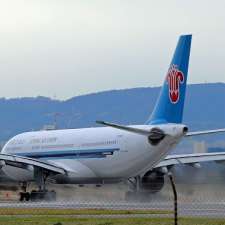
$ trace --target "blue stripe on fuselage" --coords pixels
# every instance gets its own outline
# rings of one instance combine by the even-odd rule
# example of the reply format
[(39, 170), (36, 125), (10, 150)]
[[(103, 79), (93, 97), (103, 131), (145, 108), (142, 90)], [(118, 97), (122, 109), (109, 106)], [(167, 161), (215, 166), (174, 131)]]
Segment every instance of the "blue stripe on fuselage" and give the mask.
[(107, 149), (94, 149), (76, 150), (57, 151), (39, 152), (28, 152), (30, 153), (24, 152), (18, 153), (15, 155), (27, 157), (39, 159), (38, 158), (52, 159), (55, 158), (61, 159), (59, 158), (71, 158), (75, 159), (88, 158), (103, 158), (107, 156), (108, 155), (113, 155), (113, 152), (121, 150), (118, 148), (111, 148)]

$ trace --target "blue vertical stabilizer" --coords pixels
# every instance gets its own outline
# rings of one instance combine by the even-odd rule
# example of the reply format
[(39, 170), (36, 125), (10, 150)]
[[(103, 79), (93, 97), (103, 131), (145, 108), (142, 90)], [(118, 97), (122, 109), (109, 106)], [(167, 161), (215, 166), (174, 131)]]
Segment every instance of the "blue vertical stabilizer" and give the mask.
[(182, 122), (184, 102), (185, 98), (186, 85), (188, 70), (189, 59), (191, 44), (192, 35), (182, 35), (179, 39), (172, 61), (169, 68), (162, 88), (158, 99), (154, 109), (150, 118), (146, 123), (147, 124), (175, 123), (180, 123)]

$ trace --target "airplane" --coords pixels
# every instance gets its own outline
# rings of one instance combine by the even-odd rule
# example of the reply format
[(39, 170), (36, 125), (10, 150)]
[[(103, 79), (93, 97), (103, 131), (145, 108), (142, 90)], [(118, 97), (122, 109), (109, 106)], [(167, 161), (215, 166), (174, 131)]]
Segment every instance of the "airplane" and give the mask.
[[(225, 132), (225, 129), (210, 130), (195, 132), (189, 132), (187, 125), (182, 123), (187, 78), (192, 35), (181, 35), (179, 39), (163, 85), (154, 109), (150, 117), (145, 124), (128, 126), (101, 121), (95, 121), (99, 124), (104, 126), (79, 129), (70, 129), (26, 132), (15, 136), (5, 144), (0, 155), (0, 167), (6, 176), (16, 181), (23, 183), (24, 190), (20, 194), (20, 201), (51, 199), (56, 199), (56, 191), (47, 191), (46, 182), (50, 180), (60, 184), (99, 184), (114, 183), (134, 178), (134, 185), (137, 190), (142, 186), (151, 189), (151, 182), (155, 179), (157, 182), (161, 180), (160, 176), (170, 167), (176, 164), (179, 159), (184, 161), (184, 163), (192, 163), (197, 160), (195, 155), (172, 156), (166, 157), (169, 153), (184, 137)], [(34, 182), (38, 186), (38, 190), (28, 192), (27, 187), (30, 182)], [(209, 158), (201, 156), (207, 161)]]

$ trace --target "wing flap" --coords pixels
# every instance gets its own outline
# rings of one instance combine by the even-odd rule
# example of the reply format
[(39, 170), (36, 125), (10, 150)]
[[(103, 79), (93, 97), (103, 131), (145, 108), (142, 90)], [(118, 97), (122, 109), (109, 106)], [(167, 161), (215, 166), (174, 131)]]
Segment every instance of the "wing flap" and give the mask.
[(26, 166), (32, 166), (42, 168), (49, 171), (53, 172), (57, 174), (64, 174), (64, 175), (68, 172), (62, 168), (56, 165), (50, 163), (37, 160), (30, 158), (19, 156), (7, 154), (0, 153), (0, 161), (4, 161), (6, 165), (7, 164), (15, 167), (22, 168), (26, 168)]

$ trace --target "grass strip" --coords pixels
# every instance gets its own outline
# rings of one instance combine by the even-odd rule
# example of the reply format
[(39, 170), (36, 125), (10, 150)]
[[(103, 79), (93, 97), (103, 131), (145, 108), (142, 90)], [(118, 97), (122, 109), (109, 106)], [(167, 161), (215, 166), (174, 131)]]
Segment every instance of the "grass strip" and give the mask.
[(171, 214), (174, 212), (167, 210), (121, 210), (101, 209), (57, 209), (37, 208), (1, 208), (0, 211), (0, 215), (117, 215), (122, 214), (120, 215), (137, 214)]
[[(32, 216), (23, 218), (19, 217), (14, 217), (6, 216), (4, 217), (0, 217), (0, 225), (169, 225), (173, 224), (173, 219), (171, 218), (119, 218), (82, 218), (60, 217), (48, 216), (34, 217)], [(179, 225), (225, 225), (225, 221), (224, 219), (192, 218), (180, 218), (179, 221)]]

